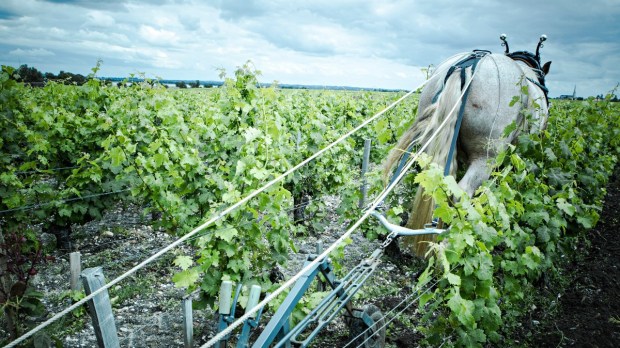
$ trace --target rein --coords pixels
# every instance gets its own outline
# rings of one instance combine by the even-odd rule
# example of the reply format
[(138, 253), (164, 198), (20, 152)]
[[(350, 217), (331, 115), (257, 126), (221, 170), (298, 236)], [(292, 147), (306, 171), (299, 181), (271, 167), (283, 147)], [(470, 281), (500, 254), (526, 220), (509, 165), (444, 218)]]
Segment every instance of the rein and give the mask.
[[(461, 75), (461, 89), (464, 88), (466, 68), (471, 66), (472, 75), (479, 61), (492, 52), (485, 50), (474, 50), (472, 54), (458, 62), (449, 69), (444, 81), (444, 83), (455, 70), (460, 69)], [(464, 92), (458, 114), (453, 137), (451, 143), (444, 171), (444, 176), (448, 176), (450, 171), (451, 163), (456, 149), (457, 141), (469, 93), (471, 84), (469, 84)]]

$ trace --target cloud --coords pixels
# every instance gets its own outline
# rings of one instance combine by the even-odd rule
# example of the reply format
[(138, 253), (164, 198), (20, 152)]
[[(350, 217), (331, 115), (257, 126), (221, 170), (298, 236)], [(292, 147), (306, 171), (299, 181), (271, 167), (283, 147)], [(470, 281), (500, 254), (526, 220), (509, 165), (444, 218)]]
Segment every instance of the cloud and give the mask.
[(89, 70), (99, 57), (105, 61), (101, 73), (121, 76), (140, 71), (168, 78), (217, 79), (217, 66), (230, 71), (250, 59), (264, 72), (263, 78), (290, 83), (306, 83), (330, 85), (342, 84), (391, 88), (409, 88), (416, 85), (419, 67), (435, 65), (456, 53), (479, 48), (501, 53), (499, 33), (508, 33), (511, 50), (534, 50), (540, 33), (550, 37), (542, 51), (543, 60), (553, 60), (553, 68), (548, 80), (552, 95), (571, 93), (575, 83), (584, 95), (601, 93), (611, 88), (620, 77), (620, 42), (620, 27), (616, 22), (620, 15), (620, 3), (616, 0), (592, 0), (586, 8), (581, 4), (556, 0), (544, 1), (524, 0), (509, 5), (494, 1), (478, 1), (473, 4), (443, 0), (370, 0), (362, 2), (354, 0), (298, 2), (285, 0), (220, 0), (208, 2), (193, 0), (126, 0), (104, 1), (70, 0), (61, 1), (5, 0), (0, 3), (0, 59), (5, 64), (37, 63), (56, 71)]
[(9, 52), (9, 54), (13, 56), (26, 57), (46, 57), (52, 56), (56, 55), (52, 52), (42, 48), (24, 49), (19, 48)]
[(90, 11), (87, 15), (87, 21), (83, 24), (86, 26), (90, 26), (104, 28), (108, 28), (114, 26), (116, 23), (115, 19), (112, 16), (101, 11)]
[(15, 18), (16, 14), (8, 10), (5, 10), (0, 8), (0, 20), (9, 19)]
[(42, 2), (47, 2), (53, 4), (70, 6), (86, 8), (93, 9), (97, 9), (111, 11), (124, 11), (124, 6), (127, 0), (107, 0), (103, 1), (81, 0), (45, 0)]
[(264, 3), (258, 0), (220, 0), (217, 7), (221, 12), (222, 17), (228, 20), (237, 20), (246, 17), (261, 17), (272, 8), (273, 1)]
[(159, 45), (166, 45), (175, 44), (178, 42), (179, 38), (175, 32), (163, 29), (157, 29), (151, 26), (147, 25), (141, 25), (139, 31), (140, 36), (148, 42), (152, 44)]

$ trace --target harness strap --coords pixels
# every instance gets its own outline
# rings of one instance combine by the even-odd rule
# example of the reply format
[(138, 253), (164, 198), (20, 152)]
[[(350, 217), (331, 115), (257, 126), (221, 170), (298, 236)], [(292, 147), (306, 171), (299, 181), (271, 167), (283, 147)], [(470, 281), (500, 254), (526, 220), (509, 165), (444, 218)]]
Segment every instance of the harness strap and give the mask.
[[(459, 110), (457, 121), (454, 132), (444, 170), (444, 176), (448, 176), (450, 172), (451, 163), (456, 147), (465, 108), (470, 90), (471, 84), (469, 84), (464, 92)], [(466, 73), (466, 68), (471, 65), (472, 75), (478, 63), (483, 57), (490, 53), (489, 51), (485, 51), (475, 50), (474, 53), (475, 57), (472, 63), (464, 66), (458, 66), (461, 70), (461, 89), (463, 89), (465, 83)]]
[(437, 92), (433, 98), (432, 103), (436, 102), (443, 91), (444, 86), (448, 79), (457, 69), (461, 69), (461, 89), (463, 89), (465, 82), (465, 69), (472, 66), (472, 72), (475, 67), (480, 59), (491, 52), (486, 50), (474, 50), (473, 52), (456, 63), (450, 67), (446, 74), (443, 85)]
[(549, 105), (548, 94), (548, 88), (542, 84), (528, 77), (527, 80), (531, 82), (541, 89), (543, 91), (547, 104), (548, 105)]
[[(450, 67), (444, 79), (444, 84), (432, 99), (432, 103), (436, 103), (439, 96), (442, 92), (446, 82), (451, 75), (458, 69), (460, 69), (461, 79), (461, 90), (464, 89), (466, 76), (466, 68), (471, 67), (473, 73), (479, 61), (485, 56), (492, 52), (485, 50), (474, 50), (473, 52)], [(449, 175), (453, 155), (455, 150), (460, 129), (469, 92), (470, 84), (464, 92), (455, 127), (455, 129), (444, 171), (444, 175)], [(389, 184), (392, 184), (400, 174), (411, 154), (416, 143), (412, 143), (401, 157), (401, 158), (397, 167), (393, 174)]]
[(540, 88), (544, 93), (547, 104), (549, 104), (548, 95), (548, 90), (545, 85), (545, 76), (542, 69), (540, 62), (540, 58), (538, 54), (536, 56), (529, 52), (525, 51), (516, 51), (518, 52), (508, 53), (505, 55), (516, 61), (520, 61), (524, 63), (528, 66), (533, 69), (537, 77), (538, 81), (535, 81), (530, 78), (526, 78)]
[[(446, 163), (444, 170), (444, 176), (449, 176), (451, 164), (455, 149), (456, 149), (457, 141), (461, 125), (468, 96), (470, 89), (471, 83), (464, 92), (460, 107), (456, 125), (455, 126), (454, 134), (451, 143)], [(472, 67), (472, 72), (477, 64), (477, 60)], [(460, 73), (464, 74), (465, 70), (463, 69)]]

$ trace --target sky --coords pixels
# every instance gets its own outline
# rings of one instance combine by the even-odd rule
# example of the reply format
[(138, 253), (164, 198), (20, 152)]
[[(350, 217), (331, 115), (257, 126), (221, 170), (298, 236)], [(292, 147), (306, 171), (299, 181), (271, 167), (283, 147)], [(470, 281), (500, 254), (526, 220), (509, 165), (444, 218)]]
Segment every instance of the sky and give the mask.
[(47, 0), (0, 0), (0, 64), (17, 67), (23, 64), (57, 74), (60, 70), (87, 75), (100, 59), (102, 64), (98, 77), (124, 77), (135, 74), (166, 79), (219, 80), (220, 68), (232, 76), (236, 68), (250, 61), (262, 74), (258, 80), (268, 83), (275, 81), (286, 84), (329, 85), (410, 90), (419, 86), (425, 78), (422, 68), (438, 64), (457, 53), (480, 49), (501, 53), (499, 34), (506, 33), (511, 51), (524, 50), (534, 52), (541, 33), (549, 37), (541, 51), (542, 61), (553, 61), (547, 80), (550, 96), (572, 94), (575, 87), (578, 96), (606, 94), (620, 82), (620, 0), (521, 0), (517, 1), (455, 0), (323, 0), (305, 1), (283, 0), (217, 0), (209, 1), (187, 0)]

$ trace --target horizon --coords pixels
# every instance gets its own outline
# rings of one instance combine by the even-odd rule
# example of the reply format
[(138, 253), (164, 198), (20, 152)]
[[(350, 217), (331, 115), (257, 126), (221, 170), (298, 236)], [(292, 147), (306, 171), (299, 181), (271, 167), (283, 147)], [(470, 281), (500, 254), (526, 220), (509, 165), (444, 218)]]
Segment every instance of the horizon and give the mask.
[[(258, 81), (259, 85), (266, 86), (276, 85), (288, 89), (295, 89), (296, 85), (298, 87), (317, 90), (317, 89), (340, 90), (350, 90), (386, 92), (406, 92), (411, 90), (405, 89), (396, 89), (376, 87), (365, 87), (345, 85), (314, 84), (290, 83), (278, 81), (264, 82)], [(181, 79), (157, 77), (149, 77), (143, 76), (143, 73), (129, 75), (141, 75), (139, 76), (101, 76), (95, 75), (94, 77), (102, 80), (106, 80), (114, 82), (120, 82), (127, 80), (130, 82), (141, 82), (148, 79), (156, 80), (164, 84), (170, 84), (178, 82), (191, 83), (199, 81), (199, 87), (202, 88), (208, 87), (207, 84), (220, 86), (224, 84), (224, 79), (215, 80), (211, 79)], [(597, 97), (601, 95), (605, 96), (609, 94), (617, 95), (615, 88), (607, 92), (594, 95), (580, 95), (577, 91), (577, 84), (573, 89), (574, 93), (553, 95), (550, 93), (550, 98), (555, 99), (561, 99), (561, 97), (569, 97), (586, 99), (590, 97)], [(87, 77), (89, 74), (76, 73), (71, 71), (67, 71), (60, 69), (58, 74), (63, 72), (77, 75), (78, 74)], [(30, 68), (35, 68), (44, 75), (48, 73), (56, 75), (52, 72), (39, 70), (37, 67), (24, 64)]]

